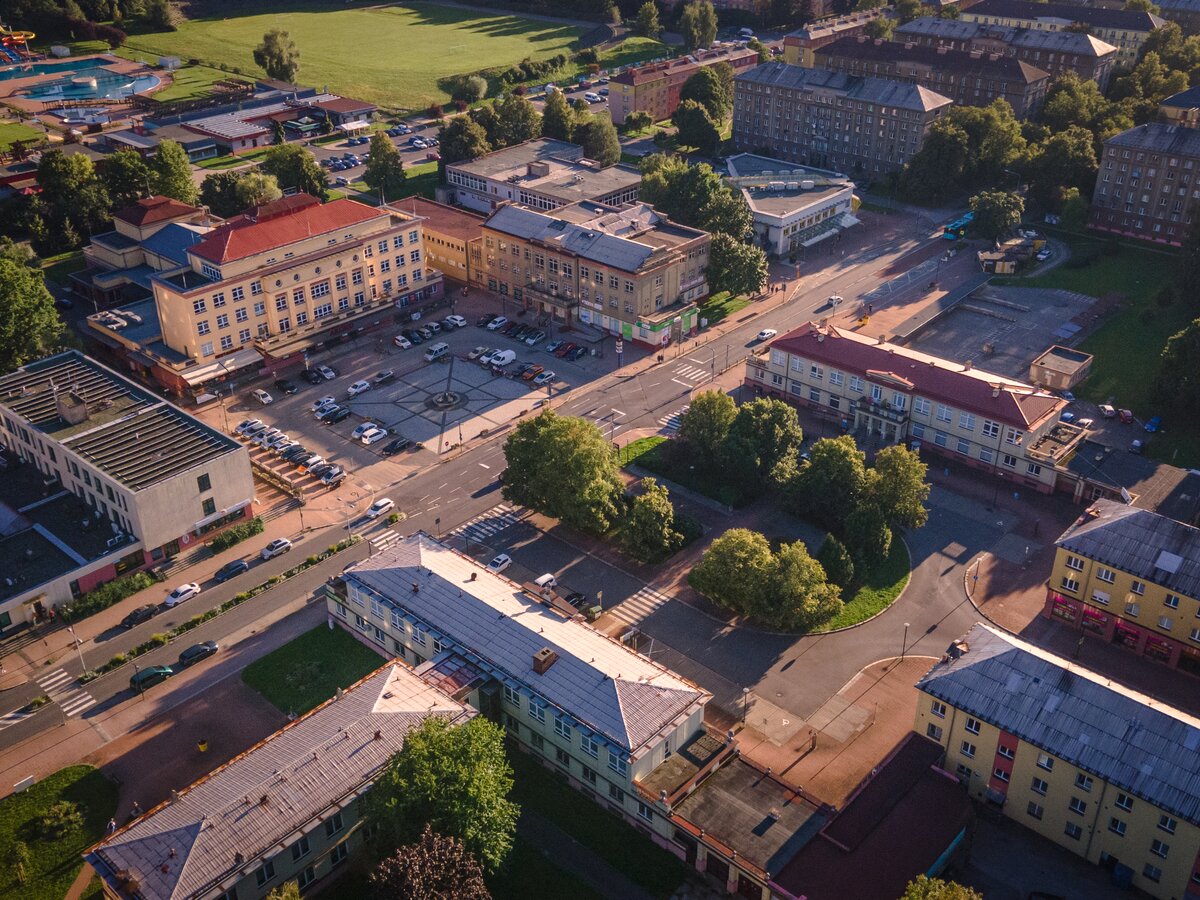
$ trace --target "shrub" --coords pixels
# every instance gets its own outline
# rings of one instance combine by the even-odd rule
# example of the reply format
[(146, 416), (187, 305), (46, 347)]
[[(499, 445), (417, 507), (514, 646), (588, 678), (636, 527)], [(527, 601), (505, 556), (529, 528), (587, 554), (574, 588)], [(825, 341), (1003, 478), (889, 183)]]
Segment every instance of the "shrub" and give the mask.
[(142, 590), (156, 584), (159, 578), (147, 572), (137, 572), (99, 586), (60, 608), (59, 613), (66, 622), (75, 622), (99, 612)]
[(38, 828), (42, 836), (50, 840), (57, 840), (82, 828), (84, 823), (83, 813), (78, 804), (65, 799), (54, 804), (41, 814), (37, 821)]
[(30, 700), (26, 707), (28, 710), (35, 710), (50, 702), (48, 695), (40, 695)]
[(400, 521), (400, 514), (393, 512), (388, 516), (387, 523), (390, 524), (394, 524)]
[(470, 104), (466, 101), (461, 99), (457, 99), (452, 102), (457, 112), (463, 112), (467, 110)]
[(453, 100), (458, 101), (464, 101), (469, 104), (481, 100), (487, 95), (488, 87), (487, 80), (478, 74), (459, 76), (453, 82), (450, 93)]
[(230, 527), (213, 538), (209, 546), (213, 553), (219, 553), (255, 535), (262, 533), (264, 526), (263, 520), (259, 516), (249, 520)]
[(577, 52), (574, 56), (574, 60), (578, 63), (583, 64), (596, 64), (599, 60), (597, 52), (594, 48), (587, 48)]

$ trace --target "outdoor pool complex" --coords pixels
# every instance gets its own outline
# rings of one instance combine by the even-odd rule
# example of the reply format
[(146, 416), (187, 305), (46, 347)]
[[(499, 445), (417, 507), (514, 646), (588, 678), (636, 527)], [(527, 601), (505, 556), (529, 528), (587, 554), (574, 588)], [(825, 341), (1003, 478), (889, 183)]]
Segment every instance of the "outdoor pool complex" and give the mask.
[(30, 98), (43, 100), (66, 99), (118, 99), (153, 89), (161, 82), (155, 75), (134, 76), (107, 71), (101, 68), (111, 62), (102, 58), (93, 58), (74, 61), (11, 66), (0, 70), (0, 81), (43, 75), (61, 75), (61, 77), (34, 85), (23, 93)]

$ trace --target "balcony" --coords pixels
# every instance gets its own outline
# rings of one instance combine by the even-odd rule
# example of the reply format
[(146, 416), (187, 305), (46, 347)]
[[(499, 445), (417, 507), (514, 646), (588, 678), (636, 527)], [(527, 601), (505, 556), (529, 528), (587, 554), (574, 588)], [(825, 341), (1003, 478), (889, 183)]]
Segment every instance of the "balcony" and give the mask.
[(565, 314), (571, 314), (578, 308), (579, 302), (572, 289), (547, 290), (541, 288), (534, 284), (528, 283), (519, 287), (526, 299), (543, 303)]
[(907, 422), (909, 418), (909, 413), (907, 409), (897, 409), (888, 403), (875, 401), (865, 396), (859, 398), (854, 405), (857, 409), (889, 422), (900, 424)]

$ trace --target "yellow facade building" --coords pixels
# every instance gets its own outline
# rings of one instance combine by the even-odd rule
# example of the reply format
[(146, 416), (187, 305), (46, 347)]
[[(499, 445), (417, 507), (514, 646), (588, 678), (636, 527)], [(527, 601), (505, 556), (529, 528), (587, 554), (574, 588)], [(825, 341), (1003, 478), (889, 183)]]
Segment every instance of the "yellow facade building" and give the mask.
[(945, 769), (961, 777), (973, 797), (1003, 811), (1006, 816), (1092, 862), (1110, 868), (1117, 877), (1156, 898), (1200, 898), (1200, 729), (1200, 720), (988, 626), (979, 623), (955, 644), (918, 684), (915, 730), (945, 747)]

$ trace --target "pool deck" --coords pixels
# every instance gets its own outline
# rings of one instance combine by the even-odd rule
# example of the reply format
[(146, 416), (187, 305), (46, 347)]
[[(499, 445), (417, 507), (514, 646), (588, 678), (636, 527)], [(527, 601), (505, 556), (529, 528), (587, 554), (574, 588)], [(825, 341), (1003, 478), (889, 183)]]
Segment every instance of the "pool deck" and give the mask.
[[(85, 56), (73, 57), (62, 60), (50, 59), (43, 61), (49, 63), (60, 62), (64, 64), (58, 72), (32, 75), (28, 77), (0, 80), (0, 104), (31, 113), (44, 113), (63, 105), (63, 98), (54, 98), (47, 101), (23, 96), (23, 92), (34, 86), (56, 80), (71, 74), (70, 63), (79, 63), (91, 59), (104, 59), (106, 64), (97, 68), (103, 71), (135, 77), (142, 75), (153, 75), (159, 79), (159, 84), (146, 94), (168, 87), (172, 81), (168, 72), (153, 70), (138, 62), (106, 54), (91, 54)], [(88, 101), (89, 105), (106, 106), (113, 104), (100, 99)], [(0, 70), (18, 68), (22, 63), (0, 68)]]

